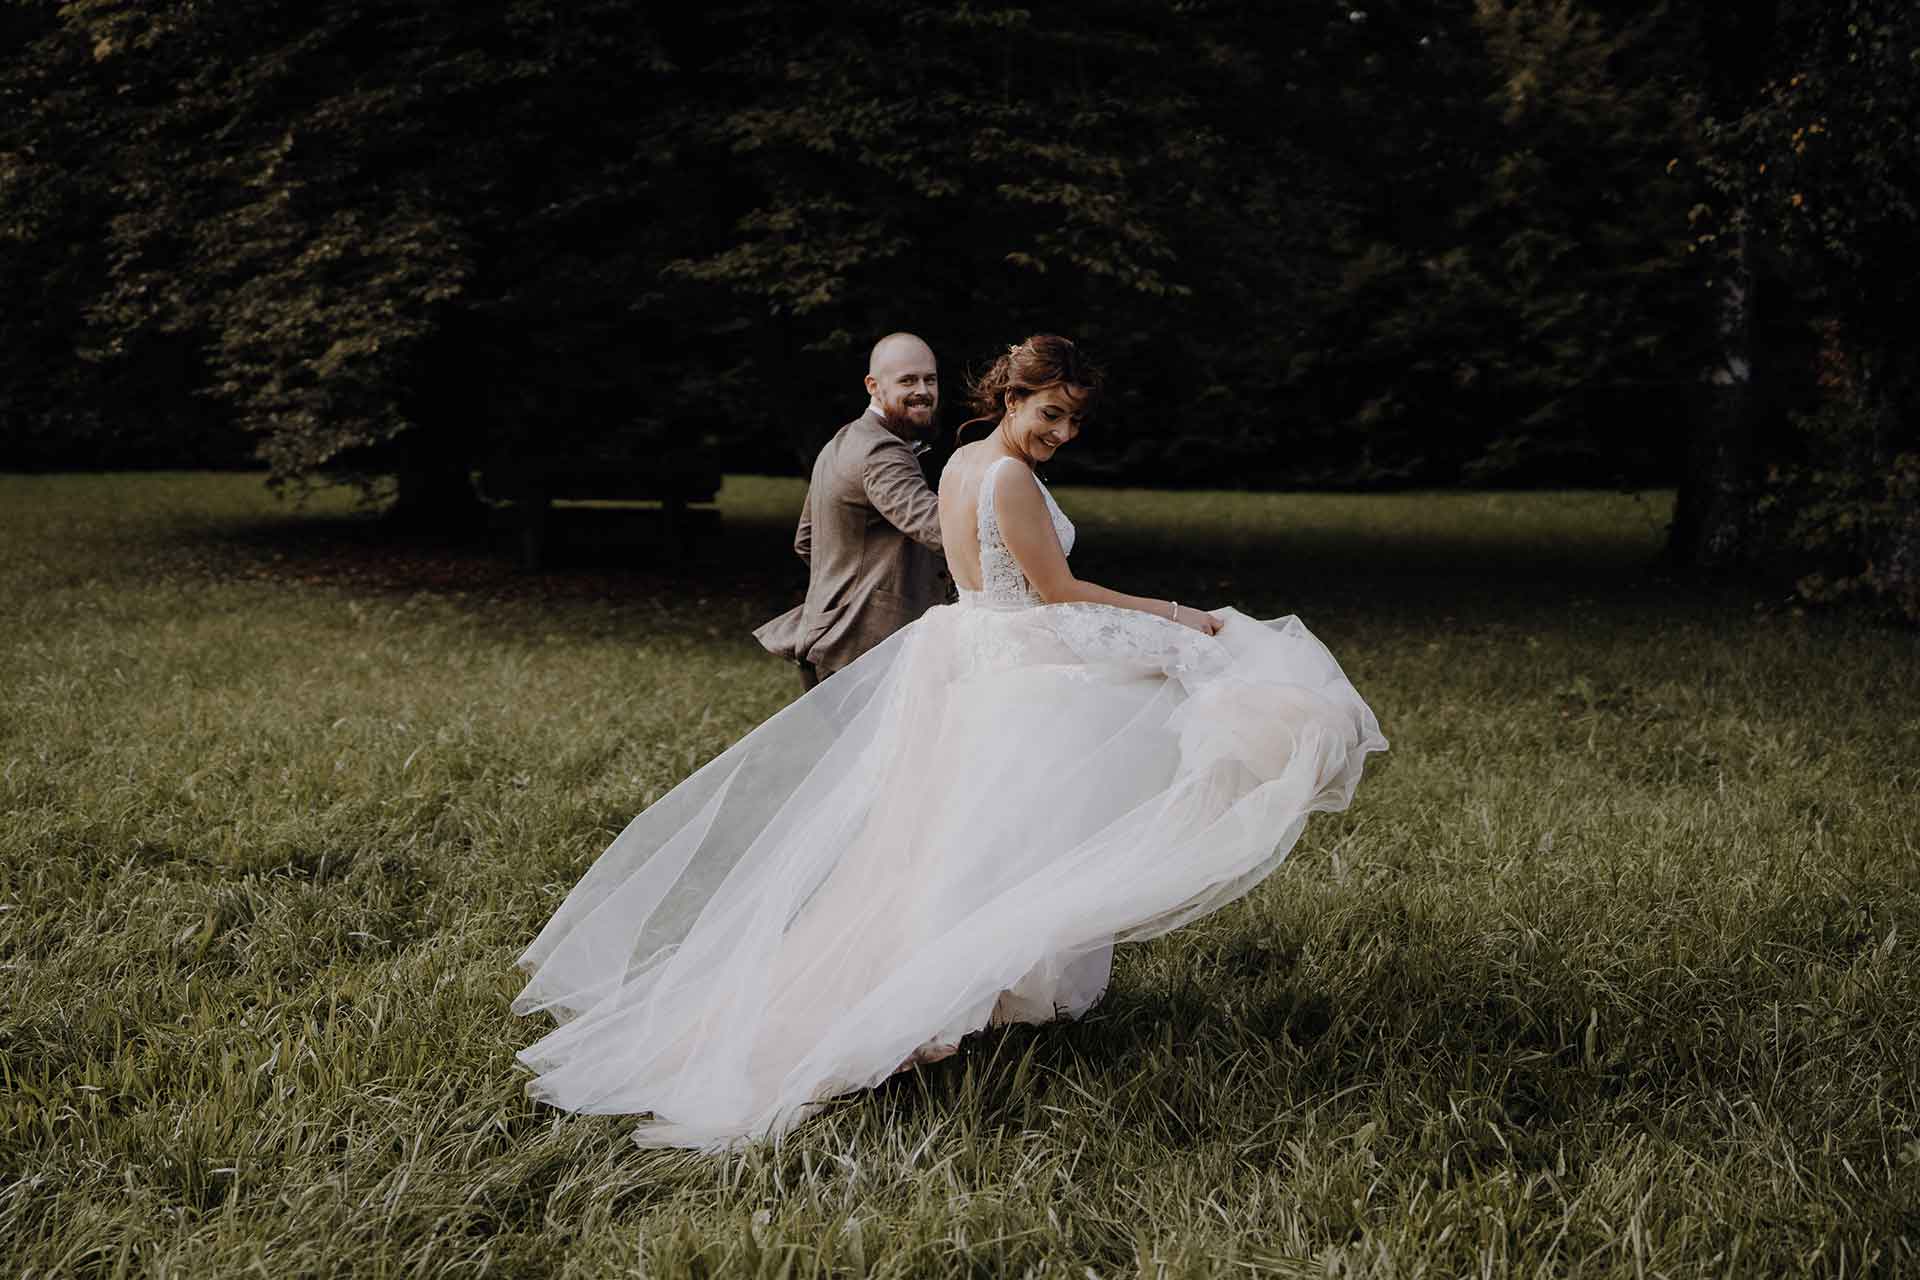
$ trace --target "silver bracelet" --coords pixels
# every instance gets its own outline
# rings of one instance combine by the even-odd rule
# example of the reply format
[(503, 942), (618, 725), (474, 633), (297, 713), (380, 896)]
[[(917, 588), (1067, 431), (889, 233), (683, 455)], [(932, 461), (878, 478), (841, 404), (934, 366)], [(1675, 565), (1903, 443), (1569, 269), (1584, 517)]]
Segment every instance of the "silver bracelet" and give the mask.
[(1170, 601), (1172, 609), (1170, 620), (1177, 623), (1179, 619), (1179, 605), (1177, 601)]

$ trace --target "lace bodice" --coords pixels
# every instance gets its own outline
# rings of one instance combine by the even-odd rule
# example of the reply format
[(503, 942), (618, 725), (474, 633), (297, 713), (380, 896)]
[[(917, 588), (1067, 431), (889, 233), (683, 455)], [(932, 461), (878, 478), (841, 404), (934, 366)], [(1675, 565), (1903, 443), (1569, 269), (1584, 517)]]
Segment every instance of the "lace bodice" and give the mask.
[[(962, 601), (998, 608), (1015, 608), (1041, 605), (1046, 603), (1031, 586), (1004, 540), (994, 503), (994, 486), (999, 468), (1016, 460), (1003, 457), (989, 466), (981, 481), (977, 507), (977, 528), (982, 586), (980, 592), (961, 590)], [(1035, 481), (1039, 486), (1063, 554), (1071, 555), (1076, 531), (1046, 487), (1036, 476)]]

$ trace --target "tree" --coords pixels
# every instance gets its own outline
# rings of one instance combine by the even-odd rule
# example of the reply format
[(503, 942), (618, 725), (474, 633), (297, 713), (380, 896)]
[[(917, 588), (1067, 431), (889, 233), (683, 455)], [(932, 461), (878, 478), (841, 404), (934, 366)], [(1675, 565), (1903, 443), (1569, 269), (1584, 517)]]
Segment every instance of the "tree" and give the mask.
[[(1177, 408), (1180, 396), (1164, 375), (1205, 365), (1210, 346), (1197, 297), (1227, 274), (1206, 235), (1227, 221), (1216, 180), (1229, 165), (1221, 104), (1207, 92), (1257, 75), (1234, 47), (1232, 15), (1121, 0), (1070, 13), (862, 1), (830, 5), (782, 4), (749, 21), (723, 8), (671, 41), (690, 81), (708, 87), (709, 98), (680, 98), (681, 136), (724, 213), (667, 270), (672, 279), (709, 288), (699, 312), (715, 336), (756, 328), (772, 337), (736, 373), (758, 395), (820, 404), (845, 399), (872, 337), (898, 327), (924, 331), (953, 368), (1037, 329), (1066, 329), (1128, 371), (1111, 419), (1141, 427)], [(832, 419), (818, 417), (792, 434), (795, 451), (809, 453)], [(1241, 261), (1240, 275), (1259, 279), (1265, 263)]]
[(153, 332), (145, 340), (123, 342), (113, 360), (103, 360), (89, 336), (91, 311), (107, 287), (112, 265), (104, 248), (117, 210), (111, 177), (102, 166), (75, 162), (110, 148), (114, 134), (103, 106), (113, 89), (102, 63), (108, 49), (62, 21), (53, 5), (15, 4), (0, 7), (0, 46), (16, 52), (0, 61), (0, 287), (9, 304), (0, 310), (0, 433), (9, 466), (74, 468), (106, 455), (125, 465), (225, 465), (243, 458), (244, 446), (228, 414), (193, 393), (206, 377), (197, 344), (187, 334)]
[[(355, 3), (300, 9), (248, 0), (153, 5), (87, 0), (62, 6), (46, 47), (87, 47), (101, 71), (61, 106), (67, 128), (90, 139), (84, 171), (105, 196), (103, 284), (87, 309), (86, 348), (119, 365), (159, 343), (188, 344), (205, 367), (205, 389), (254, 434), (276, 482), (303, 482), (325, 472), (398, 472), (404, 509), (417, 506), (442, 520), (474, 508), (466, 471), (487, 454), (534, 435), (550, 445), (607, 430), (610, 405), (629, 405), (647, 385), (648, 360), (625, 361), (609, 348), (635, 299), (617, 268), (650, 235), (648, 212), (659, 196), (645, 147), (655, 119), (645, 88), (660, 73), (656, 42), (642, 12), (618, 3), (492, 5)], [(72, 151), (53, 162), (74, 173)]]
[(1478, 346), (1465, 357), (1487, 386), (1481, 403), (1487, 451), (1466, 465), (1468, 477), (1535, 475), (1554, 480), (1637, 479), (1671, 473), (1677, 429), (1688, 416), (1702, 344), (1685, 340), (1701, 328), (1700, 295), (1678, 225), (1684, 197), (1656, 179), (1672, 147), (1687, 135), (1695, 106), (1664, 49), (1666, 13), (1606, 15), (1567, 0), (1478, 0), (1476, 20), (1499, 82), (1491, 103), (1499, 113), (1498, 143), (1483, 192), (1459, 216), (1471, 298), (1498, 326), (1473, 331)]
[[(1785, 556), (1803, 572), (1802, 588), (1817, 599), (1867, 592), (1920, 621), (1920, 378), (1913, 373), (1904, 329), (1920, 293), (1920, 151), (1910, 122), (1920, 117), (1920, 28), (1909, 8), (1888, 0), (1848, 0), (1835, 4), (1780, 0), (1770, 26), (1746, 31), (1757, 39), (1727, 55), (1756, 79), (1741, 106), (1709, 124), (1702, 164), (1710, 194), (1695, 210), (1699, 244), (1723, 279), (1726, 325), (1734, 350), (1723, 385), (1735, 404), (1708, 422), (1701, 450), (1708, 462), (1692, 477), (1675, 530), (1676, 550), (1696, 563), (1715, 564)], [(1753, 393), (1783, 375), (1796, 383), (1798, 396)], [(1802, 412), (1763, 417), (1763, 408), (1785, 402)]]

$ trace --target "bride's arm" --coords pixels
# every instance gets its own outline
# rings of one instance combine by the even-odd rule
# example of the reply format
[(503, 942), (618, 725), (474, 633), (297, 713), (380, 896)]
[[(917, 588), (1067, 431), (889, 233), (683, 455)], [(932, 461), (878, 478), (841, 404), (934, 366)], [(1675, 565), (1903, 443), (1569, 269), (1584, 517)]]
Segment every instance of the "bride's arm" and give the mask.
[(1174, 620), (1210, 635), (1217, 629), (1218, 621), (1198, 608), (1180, 604), (1176, 619), (1174, 601), (1125, 594), (1075, 577), (1061, 547), (1039, 486), (1027, 466), (1001, 467), (990, 479), (994, 486), (994, 504), (1003, 538), (1030, 585), (1048, 603), (1093, 603), (1138, 610)]

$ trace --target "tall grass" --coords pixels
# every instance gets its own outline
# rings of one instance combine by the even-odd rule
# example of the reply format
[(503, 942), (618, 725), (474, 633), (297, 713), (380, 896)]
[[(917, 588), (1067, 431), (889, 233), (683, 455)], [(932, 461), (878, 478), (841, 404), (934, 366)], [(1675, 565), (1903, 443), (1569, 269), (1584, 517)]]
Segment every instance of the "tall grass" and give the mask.
[(525, 1101), (512, 1054), (541, 1030), (509, 1015), (513, 957), (625, 819), (788, 700), (798, 684), (745, 633), (797, 596), (800, 568), (787, 549), (797, 484), (729, 479), (724, 530), (677, 563), (638, 543), (572, 559), (538, 580), (460, 546), (383, 545), (344, 507), (280, 511), (247, 476), (0, 477), (0, 1275), (725, 1275), (1890, 1275), (1913, 1269), (1920, 1231), (1920, 700), (1915, 637), (1694, 592), (1654, 571), (1666, 501), (1606, 494), (1321, 496), (1065, 491), (1084, 574), (1120, 585), (1304, 617), (1339, 656), (1394, 740), (1347, 814), (1316, 822), (1288, 865), (1247, 899), (1191, 928), (1120, 954), (1110, 995), (1086, 1022), (985, 1034), (961, 1056), (837, 1105), (783, 1146), (716, 1158), (633, 1148), (620, 1118), (568, 1118)]

